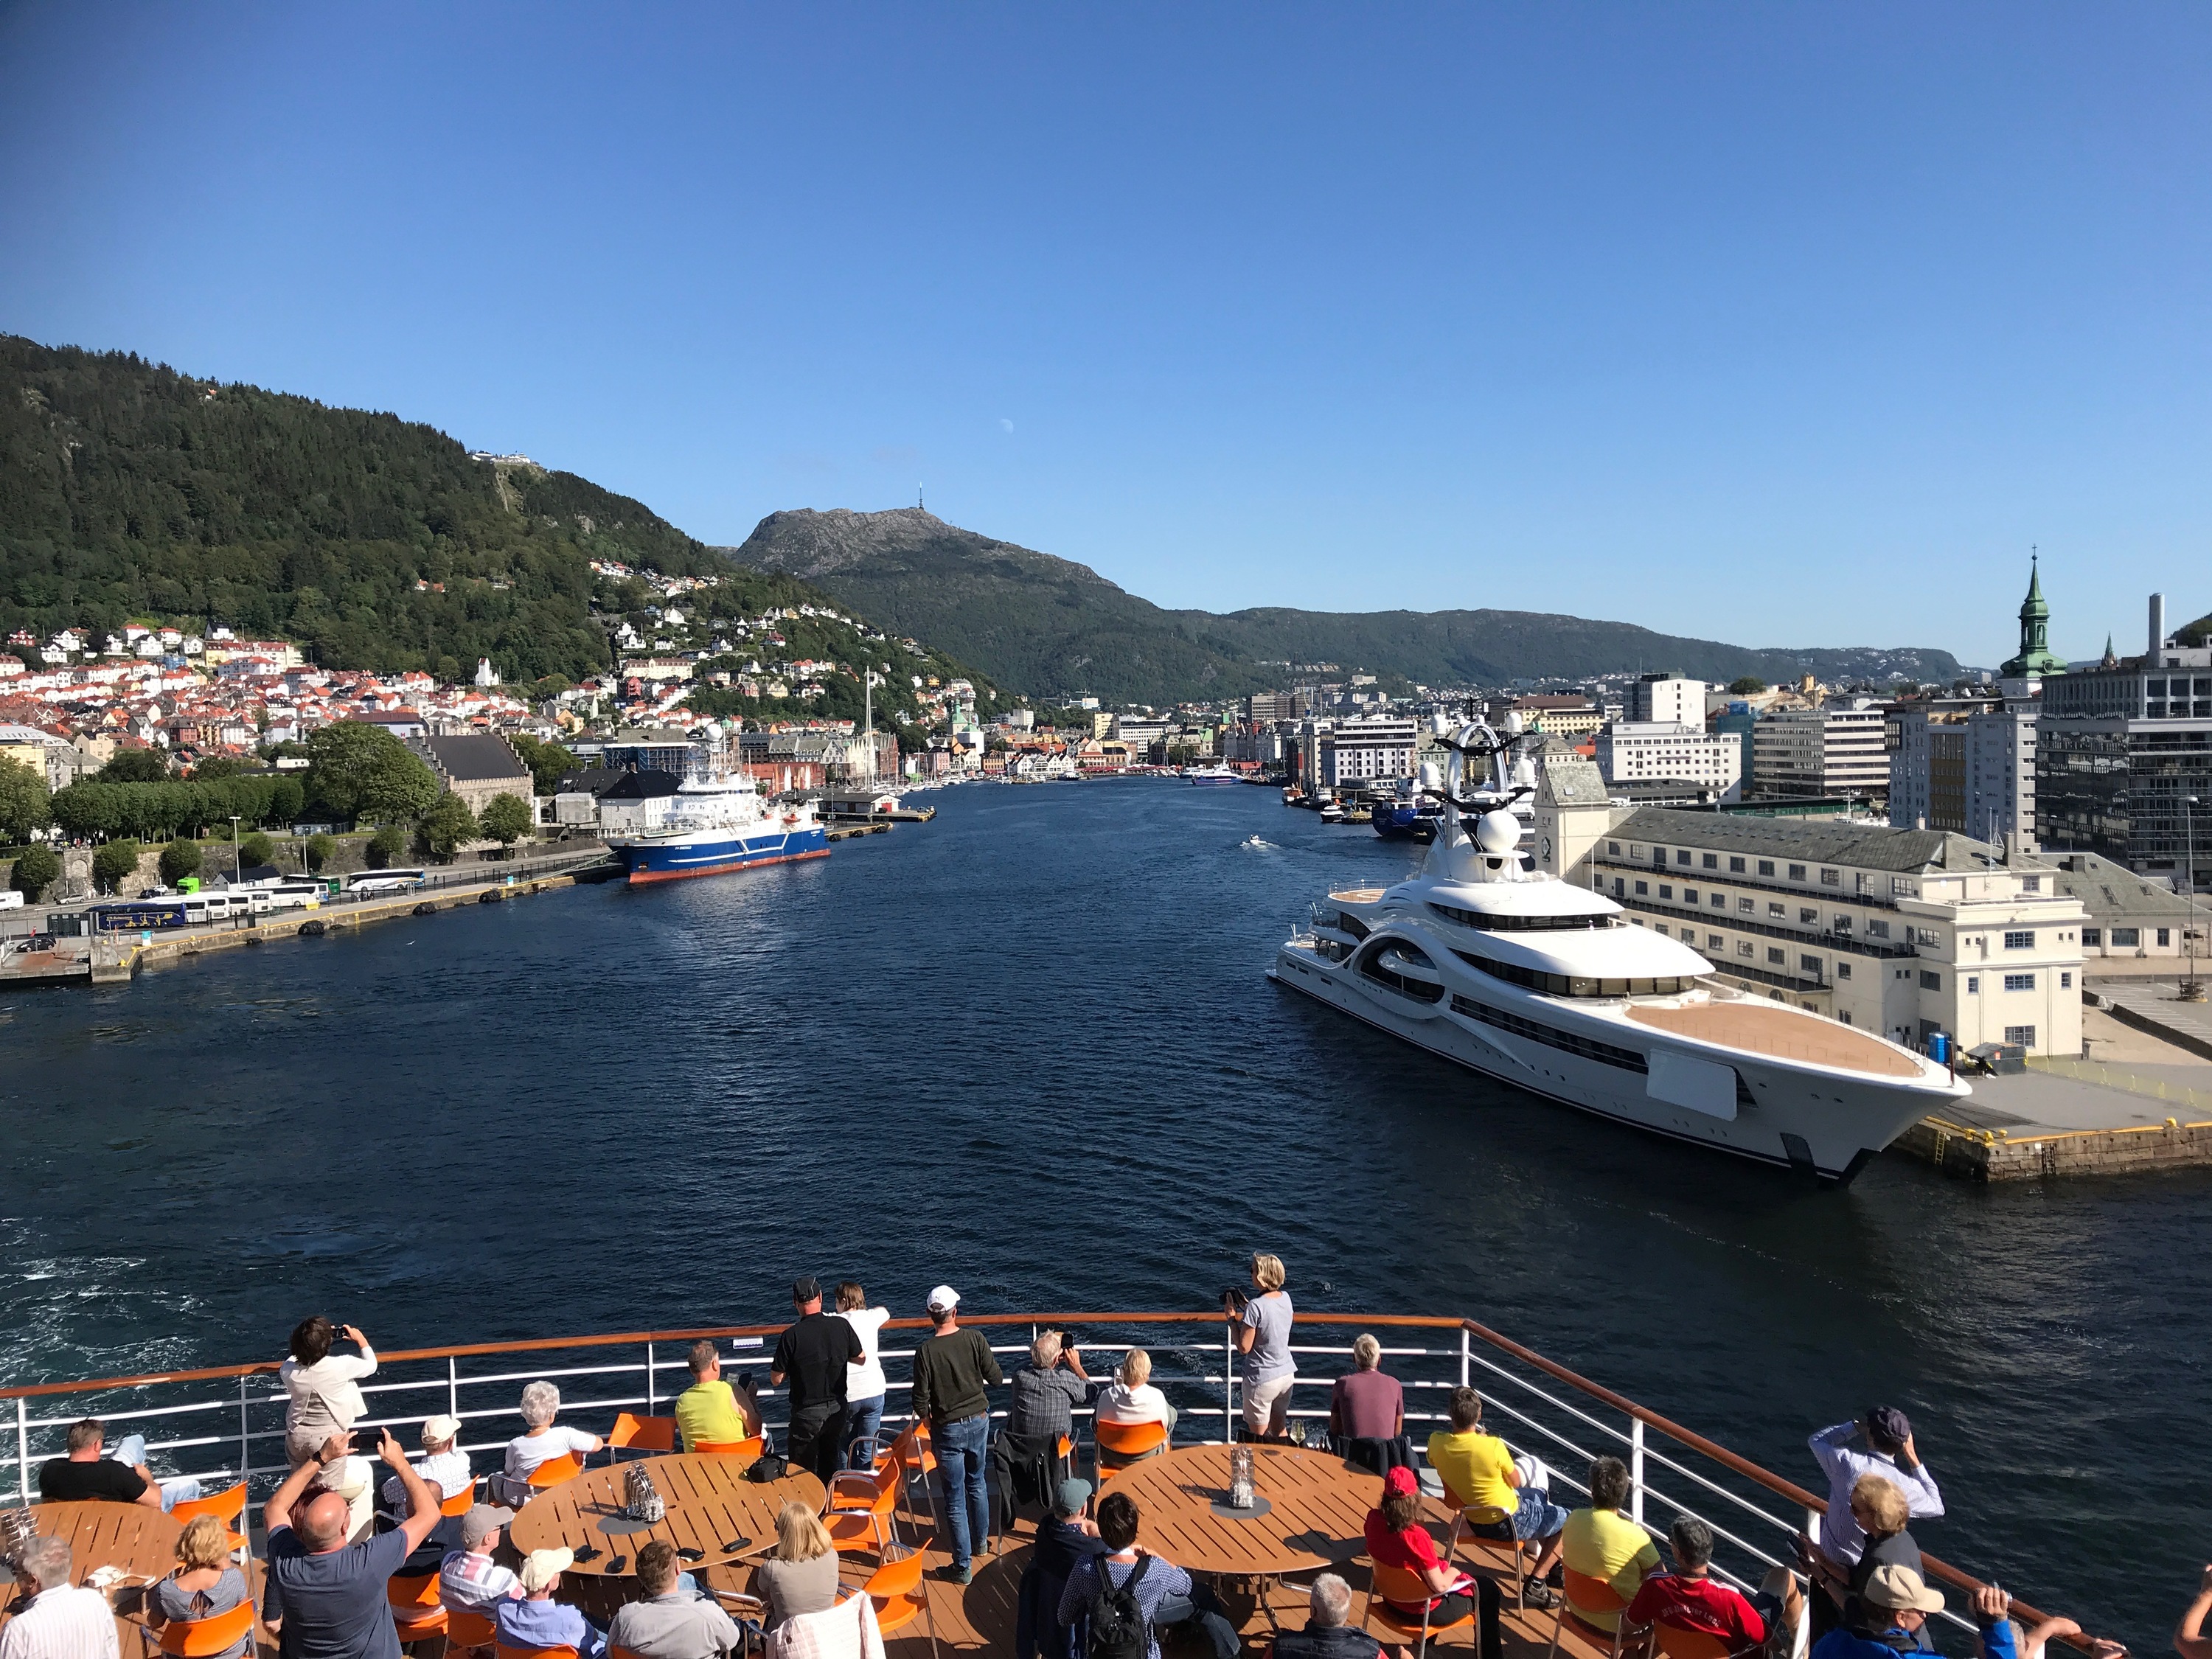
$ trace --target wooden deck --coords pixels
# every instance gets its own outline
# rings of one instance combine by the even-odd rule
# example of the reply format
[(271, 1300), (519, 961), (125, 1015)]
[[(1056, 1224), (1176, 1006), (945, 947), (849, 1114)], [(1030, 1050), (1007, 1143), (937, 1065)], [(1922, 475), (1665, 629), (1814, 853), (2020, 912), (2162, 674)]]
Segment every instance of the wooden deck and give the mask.
[(1913, 1078), (1922, 1074), (1914, 1059), (1853, 1028), (1758, 1000), (1748, 999), (1676, 1006), (1637, 1005), (1627, 1010), (1630, 1019), (1690, 1038), (1744, 1051), (1886, 1077)]

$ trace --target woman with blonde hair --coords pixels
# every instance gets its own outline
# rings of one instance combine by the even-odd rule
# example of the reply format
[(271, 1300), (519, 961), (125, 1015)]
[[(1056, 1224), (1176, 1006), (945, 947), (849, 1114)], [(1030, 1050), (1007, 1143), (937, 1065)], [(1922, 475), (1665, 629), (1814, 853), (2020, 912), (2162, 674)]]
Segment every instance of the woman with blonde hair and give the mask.
[[(233, 1610), (249, 1597), (246, 1577), (232, 1561), (228, 1528), (214, 1516), (198, 1516), (185, 1522), (175, 1547), (178, 1567), (149, 1587), (144, 1598), (147, 1629), (157, 1633), (171, 1620), (198, 1620)], [(236, 1643), (209, 1659), (240, 1659), (251, 1648), (251, 1630)]]
[(830, 1535), (811, 1506), (793, 1501), (783, 1505), (776, 1518), (778, 1541), (771, 1555), (755, 1570), (753, 1593), (766, 1605), (766, 1628), (772, 1630), (793, 1616), (827, 1610), (836, 1604), (839, 1584), (837, 1555)]
[(1243, 1413), (1249, 1438), (1279, 1440), (1285, 1437), (1290, 1394), (1297, 1376), (1289, 1347), (1293, 1314), (1291, 1301), (1283, 1289), (1287, 1275), (1279, 1256), (1257, 1252), (1250, 1259), (1249, 1277), (1256, 1294), (1248, 1298), (1233, 1289), (1224, 1293), (1224, 1307), (1232, 1342), (1243, 1357)]
[(1142, 1348), (1129, 1348), (1113, 1380), (1104, 1389), (1095, 1405), (1098, 1419), (1116, 1424), (1132, 1425), (1158, 1421), (1164, 1425), (1171, 1437), (1178, 1415), (1177, 1410), (1150, 1381), (1152, 1367), (1148, 1354)]

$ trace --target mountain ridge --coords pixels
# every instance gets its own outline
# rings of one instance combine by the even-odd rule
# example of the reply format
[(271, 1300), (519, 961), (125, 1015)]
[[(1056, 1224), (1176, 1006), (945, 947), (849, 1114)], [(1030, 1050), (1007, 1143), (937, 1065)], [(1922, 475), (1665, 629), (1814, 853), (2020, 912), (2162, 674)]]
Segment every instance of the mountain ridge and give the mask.
[(1811, 672), (1824, 680), (1952, 680), (1960, 670), (1951, 653), (1928, 647), (1752, 647), (1659, 633), (1636, 624), (1552, 613), (1500, 611), (1327, 612), (1273, 605), (1223, 613), (1158, 607), (1075, 562), (952, 526), (917, 507), (870, 514), (845, 508), (780, 510), (763, 518), (743, 544), (718, 550), (742, 566), (805, 580), (901, 632), (930, 639), (1006, 684), (1048, 699), (1085, 695), (1158, 704), (1235, 696), (1289, 684), (1291, 665), (1323, 663), (1427, 684), (1503, 684), (1519, 678), (1588, 678), (1608, 672), (1677, 670), (1719, 684), (1752, 674), (1771, 683)]

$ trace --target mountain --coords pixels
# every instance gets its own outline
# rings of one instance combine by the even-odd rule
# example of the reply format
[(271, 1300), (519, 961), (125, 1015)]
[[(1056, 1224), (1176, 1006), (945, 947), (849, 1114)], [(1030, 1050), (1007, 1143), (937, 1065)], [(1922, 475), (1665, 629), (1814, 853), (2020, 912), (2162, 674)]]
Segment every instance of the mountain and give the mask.
[[(594, 575), (592, 560), (675, 576), (719, 576), (721, 584), (689, 605), (709, 634), (715, 617), (836, 601), (796, 579), (740, 570), (635, 501), (517, 458), (478, 459), (437, 429), (389, 414), (331, 408), (303, 398), (198, 379), (131, 355), (58, 348), (0, 335), (0, 635), (27, 629), (42, 640), (68, 626), (118, 634), (126, 620), (228, 625), (245, 636), (292, 639), (322, 666), (463, 677), (486, 656), (509, 684), (559, 675), (576, 680), (610, 665), (609, 629), (624, 615), (647, 635), (664, 632), (643, 583)], [(790, 653), (827, 658), (858, 635), (809, 624)], [(961, 670), (933, 654), (926, 671), (946, 678)], [(878, 710), (905, 695), (901, 684), (877, 697)]]
[(1224, 614), (1160, 609), (1079, 564), (957, 527), (917, 508), (872, 513), (802, 510), (772, 513), (730, 556), (744, 566), (804, 578), (896, 630), (928, 638), (1008, 684), (1047, 699), (1086, 694), (1154, 704), (1224, 697), (1290, 684), (1293, 665), (1322, 664), (1432, 685), (1503, 685), (1516, 678), (1580, 678), (1632, 670), (1676, 670), (1718, 684), (1751, 674), (1771, 683), (1810, 672), (1828, 682), (1951, 681), (1960, 669), (1950, 653), (1928, 648), (1758, 649), (1659, 634), (1632, 624), (1540, 613), (1486, 610), (1332, 613), (1267, 607)]

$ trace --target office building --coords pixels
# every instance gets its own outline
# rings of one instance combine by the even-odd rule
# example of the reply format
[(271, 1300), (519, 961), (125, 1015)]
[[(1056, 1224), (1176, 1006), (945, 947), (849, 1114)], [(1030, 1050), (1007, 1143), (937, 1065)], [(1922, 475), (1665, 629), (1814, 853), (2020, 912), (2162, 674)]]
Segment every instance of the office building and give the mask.
[(1706, 682), (1691, 679), (1678, 672), (1644, 675), (1629, 690), (1626, 717), (1632, 724), (1661, 723), (1691, 724), (1704, 726)]
[(1767, 800), (1800, 798), (1852, 799), (1886, 802), (1889, 784), (1890, 761), (1884, 740), (1885, 711), (1869, 699), (1856, 699), (1849, 706), (1780, 712), (1759, 719), (1753, 731), (1753, 772), (1747, 796)]
[(1696, 784), (1722, 798), (1733, 799), (1740, 791), (1741, 752), (1740, 738), (1731, 734), (1708, 735), (1702, 725), (1668, 721), (1644, 723), (1624, 721), (1607, 725), (1597, 737), (1595, 758), (1601, 772), (1609, 783), (1623, 784), (1665, 780)]

